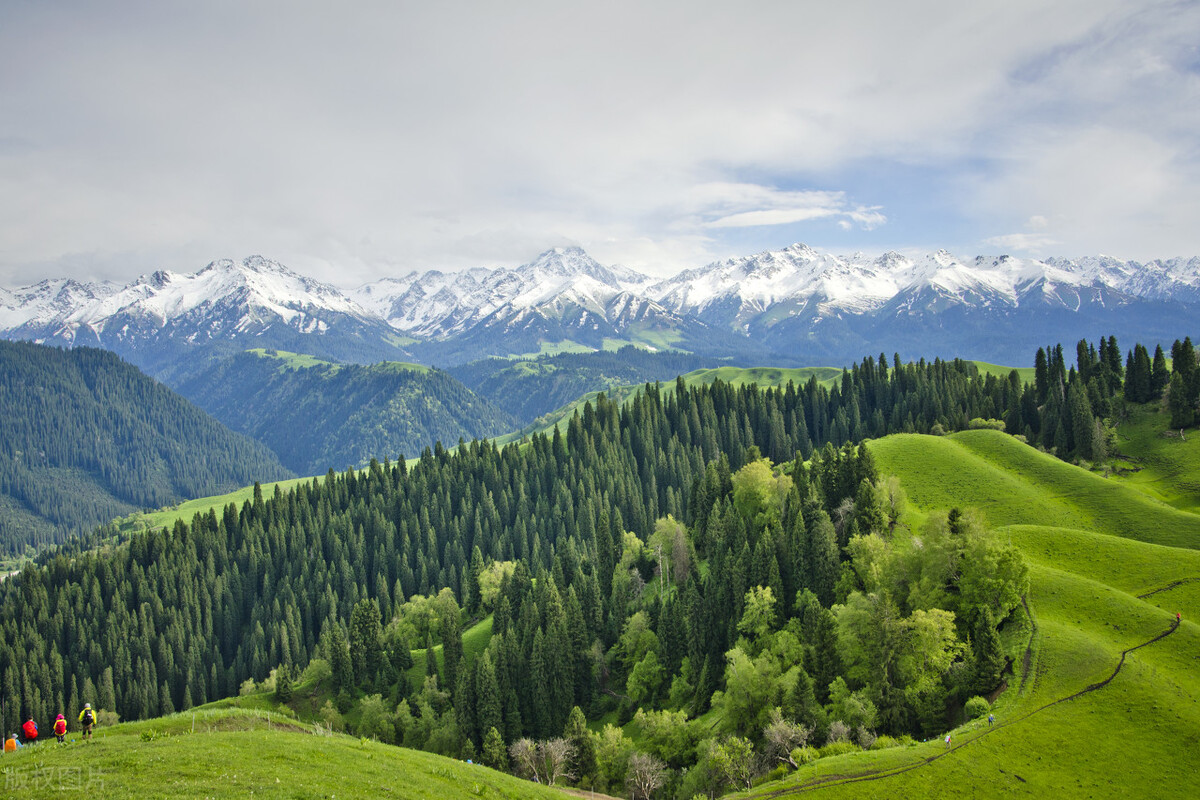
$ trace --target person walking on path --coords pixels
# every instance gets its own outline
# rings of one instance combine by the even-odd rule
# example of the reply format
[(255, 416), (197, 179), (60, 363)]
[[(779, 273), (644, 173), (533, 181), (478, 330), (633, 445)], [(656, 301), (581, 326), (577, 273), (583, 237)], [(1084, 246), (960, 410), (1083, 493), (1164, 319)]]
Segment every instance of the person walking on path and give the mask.
[(948, 750), (951, 748), (951, 736), (952, 735), (948, 734), (945, 738), (945, 742)]
[(65, 743), (65, 737), (67, 730), (67, 723), (63, 714), (60, 713), (56, 719), (52, 730), (57, 738), (58, 743), (62, 744)]
[(90, 703), (86, 703), (79, 716), (79, 721), (82, 727), (83, 739), (86, 741), (90, 740), (92, 735), (92, 729), (95, 723), (96, 717)]
[(994, 721), (995, 719), (994, 714), (989, 714), (988, 719), (989, 727), (993, 727), (994, 725)]
[(36, 744), (38, 736), (38, 729), (36, 724), (32, 718), (29, 718), (22, 727), (26, 744)]

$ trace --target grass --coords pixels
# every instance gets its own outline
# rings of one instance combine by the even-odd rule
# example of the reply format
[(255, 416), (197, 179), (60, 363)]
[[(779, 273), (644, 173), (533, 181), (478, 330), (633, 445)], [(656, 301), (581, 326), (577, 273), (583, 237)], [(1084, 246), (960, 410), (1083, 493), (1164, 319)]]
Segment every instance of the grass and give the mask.
[[(173, 526), (178, 519), (189, 523), (197, 513), (206, 514), (211, 508), (219, 511), (232, 502), (240, 508), (243, 503), (253, 499), (253, 486), (241, 488), (225, 494), (195, 499), (153, 512), (139, 512), (117, 521), (118, 528), (123, 531), (154, 529)], [(285, 492), (300, 483), (313, 480), (309, 478), (296, 478), (261, 484), (261, 488), (264, 498), (270, 498), (276, 487)]]
[(239, 797), (296, 798), (401, 798), (405, 800), (433, 800), (437, 798), (563, 798), (564, 793), (482, 767), (426, 753), (340, 735), (315, 735), (312, 728), (281, 716), (245, 709), (204, 709), (157, 719), (99, 729), (89, 745), (78, 741), (66, 746), (43, 743), (0, 758), (7, 797), (55, 797), (71, 791), (112, 798)]
[[(918, 517), (952, 505), (977, 507), (1001, 537), (1021, 549), (1030, 565), (1031, 587), (1027, 597), (1037, 624), (1032, 674), (1022, 690), (1018, 674), (996, 702), (997, 728), (975, 721), (953, 731), (953, 751), (936, 741), (888, 751), (857, 753), (814, 763), (783, 780), (754, 789), (750, 796), (811, 794), (831, 798), (888, 797), (1200, 797), (1200, 580), (1200, 517), (1180, 511), (1115, 478), (1107, 479), (1051, 458), (995, 431), (972, 431), (948, 437), (894, 436), (870, 444), (882, 472), (899, 476)], [(1168, 630), (1177, 610), (1185, 616), (1177, 632), (1128, 654), (1120, 671), (1106, 686), (1071, 700), (1055, 703), (1111, 676), (1125, 650)], [(1007, 626), (1002, 635), (1020, 671), (1026, 632)], [(813, 782), (836, 775), (842, 778), (817, 786)]]
[[(473, 664), (475, 660), (487, 647), (491, 639), (493, 616), (489, 615), (463, 632), (463, 667)], [(427, 648), (412, 650), (413, 665), (406, 673), (410, 687), (420, 687), (424, 681), (426, 670)], [(439, 675), (444, 676), (443, 644), (437, 644), (433, 648), (437, 662)]]
[(504, 357), (511, 360), (533, 359), (542, 356), (550, 356), (565, 353), (589, 353), (596, 352), (596, 348), (592, 347), (568, 339), (556, 342), (539, 341), (539, 351), (515, 354), (511, 354)]
[[(971, 361), (977, 368), (981, 374), (988, 375), (994, 375), (1000, 378), (1007, 379), (1014, 367), (993, 364), (981, 361)], [(1032, 367), (1021, 367), (1016, 369), (1022, 383), (1034, 383), (1036, 370)]]
[(1195, 549), (1200, 548), (1200, 518), (1156, 500), (1120, 482), (1069, 465), (999, 432), (979, 429), (942, 437), (905, 434), (890, 436), (870, 445), (882, 472), (899, 475), (910, 499), (918, 508), (939, 509), (968, 505), (978, 508), (991, 525), (1040, 524), (1079, 530), (1092, 530), (1153, 543)]
[(1125, 468), (1117, 473), (1120, 481), (1178, 509), (1200, 514), (1200, 431), (1185, 432), (1186, 438), (1166, 437), (1168, 416), (1157, 412), (1156, 406), (1130, 406), (1130, 420), (1119, 427), (1116, 451), (1123, 456), (1122, 463)]
[(334, 371), (339, 370), (341, 365), (321, 359), (312, 355), (271, 349), (253, 348), (246, 351), (261, 358), (272, 359), (279, 362), (279, 371), (306, 369), (316, 367), (327, 367)]

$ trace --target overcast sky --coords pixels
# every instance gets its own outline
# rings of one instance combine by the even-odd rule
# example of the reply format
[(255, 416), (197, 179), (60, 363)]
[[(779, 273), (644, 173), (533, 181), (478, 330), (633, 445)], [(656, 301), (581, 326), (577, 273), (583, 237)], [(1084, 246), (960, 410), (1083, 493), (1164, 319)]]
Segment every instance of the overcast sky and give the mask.
[(157, 268), (191, 273), (216, 258), (261, 254), (343, 287), (424, 268), (517, 265), (556, 245), (580, 244), (598, 259), (658, 275), (800, 241), (836, 252), (903, 250), (1074, 256), (1100, 253), (1141, 260), (1200, 253), (1200, 3), (1116, 0), (965, 2), (522, 2), (89, 2), (0, 0), (0, 286), (23, 286), (52, 275), (124, 281)]

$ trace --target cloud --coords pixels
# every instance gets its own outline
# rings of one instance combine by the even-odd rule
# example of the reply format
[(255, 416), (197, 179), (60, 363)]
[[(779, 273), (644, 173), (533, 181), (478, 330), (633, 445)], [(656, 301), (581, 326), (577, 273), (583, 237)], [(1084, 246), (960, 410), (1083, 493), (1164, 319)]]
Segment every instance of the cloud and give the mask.
[[(942, 2), (743, 5), (723, 2), (465, 4), (361, 2), (337, 10), (306, 2), (166, 4), (9, 3), (0, 36), (0, 284), (22, 283), (56, 270), (81, 277), (127, 274), (148, 264), (183, 271), (215, 258), (260, 252), (342, 284), (415, 269), (518, 263), (561, 241), (576, 241), (606, 260), (661, 273), (811, 235), (815, 246), (872, 246), (884, 230), (897, 248), (951, 246), (946, 232), (968, 226), (982, 240), (1041, 214), (1054, 222), (1054, 238), (1079, 249), (1200, 248), (1195, 181), (1200, 108), (1192, 44), (1200, 38), (1195, 4), (1101, 0), (948, 5)], [(888, 185), (879, 175), (892, 167), (906, 175), (903, 185)]]
[[(849, 207), (844, 192), (816, 191), (780, 191), (770, 187), (743, 184), (739, 186), (725, 185), (705, 187), (705, 194), (711, 194), (715, 206), (723, 212), (717, 217), (701, 223), (706, 228), (739, 228), (786, 225), (815, 220), (833, 218), (850, 225), (852, 221), (868, 231), (887, 222), (879, 207)], [(731, 212), (733, 208), (749, 208)]]
[(984, 240), (985, 244), (1002, 250), (1039, 253), (1060, 242), (1050, 237), (1037, 234), (1023, 233), (1008, 234), (990, 237)]

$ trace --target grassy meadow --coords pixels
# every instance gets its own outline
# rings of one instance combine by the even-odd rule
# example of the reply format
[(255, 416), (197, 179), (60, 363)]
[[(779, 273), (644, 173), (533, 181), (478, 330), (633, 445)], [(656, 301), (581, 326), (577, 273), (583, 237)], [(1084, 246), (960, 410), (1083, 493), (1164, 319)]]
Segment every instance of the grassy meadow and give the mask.
[(511, 798), (565, 798), (565, 793), (480, 766), (421, 752), (342, 735), (314, 735), (314, 727), (283, 715), (245, 708), (204, 708), (161, 718), (97, 729), (92, 742), (85, 745), (74, 731), (68, 735), (69, 744), (44, 743), (0, 757), (0, 766), (7, 797), (41, 797), (84, 796), (151, 800), (181, 797), (338, 798), (396, 798), (400, 800), (439, 800), (456, 797)]
[[(1200, 534), (1200, 517), (1185, 513), (1118, 478), (1105, 478), (1053, 459), (996, 431), (969, 431), (947, 437), (893, 436), (870, 444), (882, 472), (897, 475), (907, 493), (916, 531), (926, 514), (953, 506), (977, 508), (997, 533), (1021, 549), (1030, 565), (1031, 585), (1027, 598), (1037, 628), (1030, 639), (1025, 620), (1010, 620), (1004, 637), (1016, 669), (995, 705), (996, 727), (978, 719), (952, 731), (952, 750), (940, 740), (888, 751), (856, 753), (816, 762), (781, 781), (761, 785), (743, 796), (898, 797), (1200, 797)], [(1170, 629), (1177, 611), (1184, 617), (1178, 629), (1155, 642), (1137, 647)], [(1031, 645), (1030, 672), (1022, 687), (1022, 665), (1026, 645)], [(1111, 677), (1111, 682), (1072, 699), (1068, 698)]]

